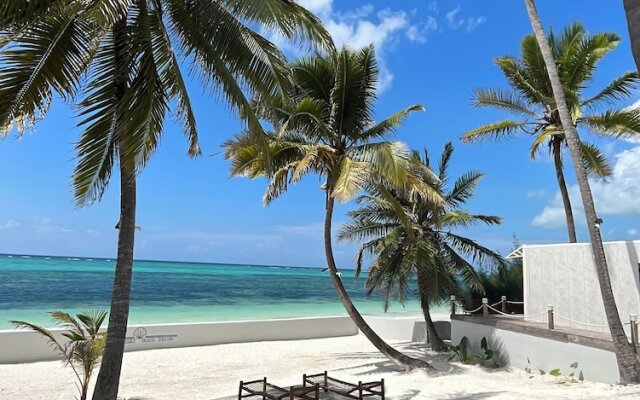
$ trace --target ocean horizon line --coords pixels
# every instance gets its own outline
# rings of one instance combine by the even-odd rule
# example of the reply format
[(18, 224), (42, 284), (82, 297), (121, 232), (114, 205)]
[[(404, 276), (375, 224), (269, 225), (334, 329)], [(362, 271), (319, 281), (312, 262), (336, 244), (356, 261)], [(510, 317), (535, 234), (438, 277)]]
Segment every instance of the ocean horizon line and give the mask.
[[(315, 270), (324, 269), (327, 267), (321, 266), (310, 266), (288, 265), (258, 264), (231, 262), (216, 262), (194, 261), (167, 260), (153, 259), (134, 259), (134, 262), (144, 262), (161, 263), (182, 264), (205, 265), (219, 266), (271, 268), (281, 268), (310, 269)], [(82, 260), (115, 261), (117, 257), (98, 257), (71, 255), (55, 255), (33, 254), (9, 253), (0, 253), (0, 257), (12, 257), (52, 259), (60, 259), (77, 261)], [(342, 270), (347, 270), (352, 271), (356, 269), (352, 268), (339, 268)]]

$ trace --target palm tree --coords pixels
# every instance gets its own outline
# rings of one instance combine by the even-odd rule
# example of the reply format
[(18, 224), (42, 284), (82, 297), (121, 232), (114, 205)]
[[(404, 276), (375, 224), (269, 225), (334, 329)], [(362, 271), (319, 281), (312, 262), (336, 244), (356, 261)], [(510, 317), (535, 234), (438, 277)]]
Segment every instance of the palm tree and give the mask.
[(638, 72), (640, 72), (640, 1), (636, 0), (624, 0), (624, 6), (628, 28), (632, 52)]
[[(570, 243), (575, 243), (577, 239), (571, 203), (564, 176), (562, 150), (566, 142), (553, 93), (539, 47), (533, 35), (528, 35), (522, 40), (520, 60), (514, 57), (498, 57), (495, 61), (510, 85), (511, 90), (495, 89), (479, 89), (474, 92), (473, 105), (479, 107), (491, 107), (506, 111), (518, 117), (518, 120), (507, 120), (485, 125), (464, 134), (463, 139), (466, 143), (507, 138), (519, 133), (533, 137), (530, 154), (533, 160), (541, 149), (542, 144), (547, 144), (552, 155), (557, 179), (564, 206)], [(630, 97), (639, 80), (637, 72), (628, 72), (616, 79), (594, 96), (585, 98), (584, 91), (594, 74), (598, 61), (619, 44), (619, 37), (612, 33), (597, 33), (590, 36), (578, 22), (567, 26), (559, 37), (550, 32), (548, 40), (555, 58), (574, 124), (601, 135), (640, 134), (640, 111), (633, 109), (610, 109), (611, 102)], [(581, 160), (590, 175), (607, 178), (613, 171), (606, 158), (594, 144), (580, 140)]]
[(640, 383), (640, 358), (629, 343), (622, 325), (613, 293), (596, 212), (588, 178), (587, 170), (581, 160), (582, 155), (580, 147), (580, 142), (563, 88), (562, 82), (551, 47), (546, 37), (533, 0), (525, 0), (526, 5), (533, 30), (542, 54), (552, 88), (559, 115), (573, 162), (584, 208), (588, 231), (591, 241), (592, 250), (610, 333), (612, 337), (621, 379), (621, 383)]
[(14, 326), (32, 330), (44, 336), (55, 351), (62, 355), (64, 363), (72, 368), (78, 382), (78, 389), (80, 393), (80, 400), (86, 400), (90, 381), (95, 367), (100, 363), (107, 336), (99, 331), (107, 315), (105, 310), (94, 310), (77, 314), (75, 318), (69, 314), (61, 311), (54, 311), (50, 313), (55, 324), (66, 328), (67, 332), (61, 334), (66, 340), (62, 343), (51, 331), (38, 325), (23, 321), (10, 321)]
[[(348, 213), (353, 220), (342, 227), (339, 238), (353, 242), (364, 241), (356, 256), (356, 271), (359, 275), (366, 255), (374, 256), (366, 283), (370, 294), (377, 289), (385, 295), (385, 311), (391, 298), (397, 298), (402, 302), (412, 279), (416, 276), (419, 295), (426, 324), (429, 342), (435, 351), (446, 351), (447, 347), (437, 333), (430, 314), (430, 305), (444, 300), (454, 293), (460, 292), (463, 287), (481, 291), (482, 287), (479, 276), (469, 261), (487, 266), (505, 266), (504, 262), (500, 255), (453, 231), (479, 223), (493, 225), (501, 223), (501, 217), (473, 214), (461, 208), (472, 196), (483, 174), (473, 171), (467, 172), (452, 182), (447, 173), (454, 147), (451, 143), (447, 143), (439, 161), (437, 186), (445, 203), (433, 202), (415, 196), (411, 187), (396, 190), (383, 183), (371, 184), (368, 193), (358, 198), (359, 208)], [(432, 169), (426, 149), (422, 158), (419, 153), (414, 152), (414, 159), (426, 168)]]
[(188, 155), (196, 156), (201, 153), (196, 125), (180, 64), (189, 64), (206, 86), (223, 95), (252, 129), (259, 130), (259, 125), (244, 91), (269, 98), (285, 92), (290, 83), (290, 71), (281, 52), (271, 43), (244, 23), (262, 26), (279, 32), (286, 37), (325, 43), (327, 48), (332, 48), (331, 40), (317, 18), (290, 0), (265, 0), (258, 2), (247, 0), (115, 0), (48, 0), (44, 1), (4, 0), (0, 9), (0, 66), (0, 134), (5, 135), (15, 127), (19, 135), (46, 114), (54, 94), (71, 101), (81, 94), (81, 100), (76, 104), (83, 132), (77, 144), (78, 162), (73, 178), (75, 200), (80, 207), (100, 199), (107, 185), (115, 163), (119, 164), (121, 201), (117, 257), (104, 359), (99, 373), (93, 398), (97, 400), (116, 400), (128, 318), (135, 232), (136, 178), (156, 150), (168, 111), (182, 124), (189, 143)]
[(242, 175), (250, 178), (267, 177), (270, 181), (263, 200), (266, 205), (285, 192), (289, 185), (297, 182), (310, 173), (317, 173), (325, 182), (322, 186), (325, 196), (324, 246), (327, 263), (335, 289), (347, 312), (358, 327), (381, 352), (403, 368), (429, 368), (428, 364), (400, 353), (382, 340), (367, 324), (350, 299), (340, 279), (332, 249), (332, 218), (335, 200), (343, 202), (353, 198), (369, 180), (384, 178), (393, 187), (414, 183), (422, 195), (436, 201), (440, 198), (434, 189), (417, 181), (407, 147), (402, 143), (384, 141), (405, 119), (410, 112), (424, 110), (420, 105), (411, 106), (377, 123), (373, 123), (372, 107), (375, 100), (378, 71), (373, 46), (357, 50), (343, 49), (331, 57), (314, 56), (300, 59), (292, 65), (296, 88), (290, 95), (292, 106), (269, 105), (262, 107), (262, 116), (276, 130), (266, 135), (270, 151), (268, 155), (261, 151), (254, 132), (248, 131), (226, 143), (226, 158), (232, 159), (231, 175)]

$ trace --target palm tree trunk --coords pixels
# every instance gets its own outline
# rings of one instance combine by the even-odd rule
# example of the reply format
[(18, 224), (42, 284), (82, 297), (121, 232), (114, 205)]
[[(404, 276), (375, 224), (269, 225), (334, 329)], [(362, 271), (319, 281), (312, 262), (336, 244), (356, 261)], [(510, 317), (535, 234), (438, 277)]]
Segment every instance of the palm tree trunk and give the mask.
[(624, 0), (624, 6), (628, 27), (632, 52), (638, 72), (640, 73), (640, 0)]
[(421, 306), (425, 320), (428, 341), (431, 345), (432, 350), (439, 352), (447, 352), (447, 346), (440, 337), (437, 332), (434, 324), (431, 318), (429, 304), (429, 299), (427, 285), (427, 278), (424, 272), (420, 269), (418, 269), (418, 284)]
[(552, 148), (554, 159), (555, 170), (564, 207), (570, 244), (571, 243), (576, 243), (577, 241), (575, 225), (571, 203), (563, 172), (563, 164), (561, 158), (561, 146), (562, 140), (560, 137), (554, 136), (552, 144)]
[(611, 286), (610, 278), (601, 237), (598, 225), (596, 212), (585, 168), (581, 160), (581, 151), (579, 147), (579, 139), (569, 112), (556, 65), (533, 0), (525, 0), (531, 23), (545, 62), (563, 127), (574, 165), (584, 207), (594, 260), (599, 281), (606, 316), (613, 342), (622, 384), (640, 382), (640, 358), (634, 352), (632, 347), (627, 338), (622, 325)]
[[(123, 155), (127, 151), (121, 138), (119, 143), (121, 190), (120, 216), (119, 227), (117, 257), (107, 333), (101, 366), (97, 379), (93, 396), (93, 400), (116, 400), (118, 391), (125, 341), (129, 311), (135, 232), (136, 193), (136, 179), (135, 172), (126, 164)], [(116, 101), (122, 101), (126, 90), (126, 62), (125, 64), (126, 18), (114, 24), (113, 33), (115, 46), (116, 70), (116, 76), (114, 81), (116, 86)]]
[(326, 210), (324, 229), (324, 241), (327, 263), (335, 289), (340, 299), (348, 314), (359, 329), (378, 350), (392, 361), (405, 370), (409, 370), (417, 368), (432, 369), (433, 367), (425, 361), (410, 357), (394, 349), (374, 332), (361, 315), (350, 299), (346, 290), (338, 274), (337, 267), (333, 256), (331, 231), (333, 210), (334, 206), (334, 199), (330, 196), (332, 185), (328, 185), (327, 189)]

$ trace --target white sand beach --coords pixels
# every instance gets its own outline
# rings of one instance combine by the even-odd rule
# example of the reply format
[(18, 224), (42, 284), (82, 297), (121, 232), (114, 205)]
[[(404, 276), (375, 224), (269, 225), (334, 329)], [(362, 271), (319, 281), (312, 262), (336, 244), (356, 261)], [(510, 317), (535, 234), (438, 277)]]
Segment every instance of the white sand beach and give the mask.
[[(430, 374), (420, 371), (405, 373), (397, 371), (362, 335), (325, 339), (229, 344), (212, 346), (142, 351), (125, 353), (120, 396), (127, 399), (152, 400), (208, 400), (237, 398), (238, 380), (253, 380), (267, 376), (271, 382), (281, 385), (299, 384), (303, 373), (315, 373), (328, 370), (338, 378), (353, 381), (385, 378), (388, 400), (426, 399), (566, 399), (640, 398), (640, 386), (617, 386), (592, 382), (568, 383), (561, 378), (538, 375), (531, 377), (524, 371), (513, 368), (492, 369), (446, 362), (446, 356), (425, 353), (415, 344), (395, 342), (395, 346), (414, 355), (421, 354), (432, 362), (441, 372)], [(63, 368), (60, 362), (39, 362), (27, 364), (0, 365), (0, 398), (4, 400), (69, 400), (75, 395), (71, 370)]]

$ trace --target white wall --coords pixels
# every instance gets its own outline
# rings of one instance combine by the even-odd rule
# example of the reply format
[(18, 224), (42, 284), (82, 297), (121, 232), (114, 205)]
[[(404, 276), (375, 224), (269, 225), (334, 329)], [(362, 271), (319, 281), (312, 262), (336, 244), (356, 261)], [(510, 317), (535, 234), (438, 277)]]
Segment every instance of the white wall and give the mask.
[[(338, 317), (328, 317), (222, 322), (167, 324), (139, 325), (129, 327), (127, 331), (127, 341), (124, 351), (130, 351), (248, 342), (279, 340), (295, 340), (356, 335), (359, 331), (348, 316)], [(59, 358), (42, 336), (30, 331), (22, 330), (0, 330), (0, 364), (53, 360)], [(386, 340), (426, 342), (426, 332), (425, 323), (421, 314), (412, 316), (364, 316), (365, 319), (379, 336)], [(441, 337), (446, 338), (450, 335), (449, 315), (434, 314), (433, 318)], [(58, 339), (62, 339), (61, 329), (51, 329)]]
[[(418, 342), (427, 343), (426, 324), (422, 315), (416, 315), (403, 317), (395, 316), (364, 316), (365, 320), (376, 333), (385, 340), (394, 340), (412, 342)], [(433, 314), (432, 319), (441, 338), (448, 339), (451, 334), (450, 330), (449, 315), (445, 314)]]
[[(358, 330), (348, 316), (340, 317), (300, 318), (294, 319), (251, 321), (198, 323), (130, 326), (127, 331), (127, 341), (124, 351), (131, 351), (164, 348), (184, 347), (232, 343), (277, 340), (293, 340), (356, 335)], [(6, 330), (0, 332), (0, 364), (40, 361), (58, 358), (41, 335), (28, 331)], [(59, 338), (63, 330), (53, 330)]]
[[(547, 322), (546, 315), (538, 316), (547, 312), (547, 305), (553, 305), (555, 313), (560, 315), (555, 318), (556, 325), (604, 332), (608, 332), (602, 299), (590, 245), (586, 243), (573, 244), (545, 245), (527, 245), (523, 247), (524, 303), (525, 319), (534, 321)], [(638, 265), (640, 250), (640, 242), (606, 242), (604, 246), (615, 299), (623, 323), (629, 322), (629, 314), (640, 314), (640, 286)], [(564, 316), (579, 322), (571, 322), (560, 316)], [(600, 327), (592, 325), (605, 325)]]
[(463, 336), (467, 336), (474, 352), (480, 352), (479, 345), (482, 338), (486, 337), (490, 348), (498, 350), (500, 359), (504, 364), (523, 369), (527, 367), (529, 359), (531, 362), (530, 367), (540, 369), (547, 372), (558, 367), (565, 376), (573, 371), (568, 367), (574, 362), (578, 362), (577, 372), (582, 374), (585, 380), (615, 384), (620, 380), (615, 356), (613, 352), (592, 347), (540, 337), (522, 333), (499, 329), (492, 326), (467, 322), (453, 319), (452, 324), (452, 344), (458, 344)]

